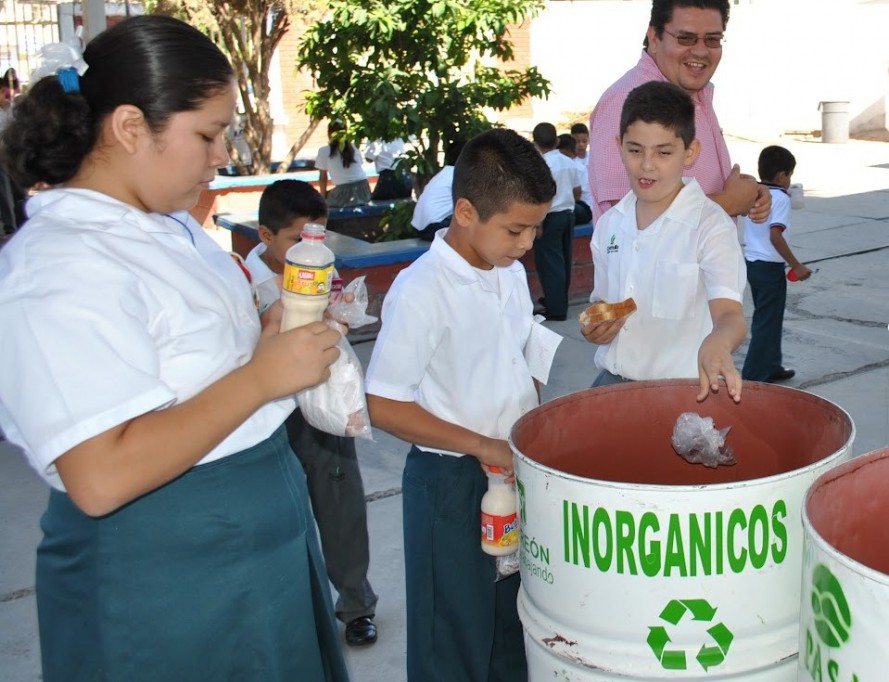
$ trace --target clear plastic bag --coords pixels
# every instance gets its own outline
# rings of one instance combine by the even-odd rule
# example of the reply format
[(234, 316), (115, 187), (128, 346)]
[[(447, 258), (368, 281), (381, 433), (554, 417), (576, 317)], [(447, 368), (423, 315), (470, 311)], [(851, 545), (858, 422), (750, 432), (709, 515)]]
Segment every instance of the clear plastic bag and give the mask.
[(714, 468), (721, 465), (728, 466), (736, 464), (733, 449), (725, 443), (726, 439), (731, 427), (726, 427), (717, 431), (712, 417), (703, 417), (693, 412), (685, 412), (679, 416), (674, 427), (671, 442), (675, 451), (688, 462)]
[(372, 432), (364, 388), (363, 370), (360, 361), (346, 338), (342, 336), (337, 344), (341, 354), (330, 368), (330, 376), (327, 381), (298, 393), (297, 400), (301, 411), (307, 422), (319, 430), (339, 436), (358, 437), (372, 440)]
[[(344, 335), (338, 342), (340, 355), (330, 368), (330, 377), (327, 381), (298, 393), (297, 400), (301, 411), (307, 422), (319, 430), (339, 436), (356, 437), (373, 440), (370, 420), (365, 396), (363, 367)], [(364, 275), (352, 281), (345, 288), (342, 296), (327, 308), (332, 319), (326, 320), (330, 326), (345, 334), (337, 323), (347, 325), (350, 329), (375, 322), (378, 318), (366, 314), (368, 299)], [(351, 301), (346, 302), (346, 294), (352, 294)]]
[[(367, 314), (368, 296), (365, 281), (365, 276), (360, 276), (349, 283), (344, 289), (337, 301), (329, 305), (328, 312), (333, 319), (352, 328), (356, 328), (376, 322), (378, 318)], [(346, 303), (347, 294), (352, 294), (352, 300)]]

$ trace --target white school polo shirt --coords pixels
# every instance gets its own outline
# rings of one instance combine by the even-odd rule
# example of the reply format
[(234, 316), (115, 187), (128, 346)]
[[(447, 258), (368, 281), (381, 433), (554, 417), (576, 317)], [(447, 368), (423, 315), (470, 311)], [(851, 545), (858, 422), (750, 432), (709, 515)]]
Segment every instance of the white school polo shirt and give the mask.
[(423, 189), (415, 205), (411, 221), (412, 226), (418, 230), (422, 230), (432, 223), (440, 222), (453, 213), (453, 203), (452, 189), (454, 170), (454, 166), (445, 166), (437, 174), (433, 176)]
[(747, 261), (762, 261), (780, 263), (785, 263), (784, 259), (775, 248), (771, 241), (771, 229), (776, 228), (781, 229), (785, 240), (789, 238), (791, 219), (791, 198), (782, 188), (769, 186), (772, 202), (770, 215), (764, 223), (756, 224), (746, 217), (744, 218), (745, 230), (745, 240), (744, 253)]
[(317, 169), (327, 171), (330, 181), (335, 185), (341, 185), (364, 180), (368, 177), (363, 169), (361, 153), (354, 144), (349, 143), (352, 147), (355, 161), (347, 167), (344, 166), (341, 151), (332, 156), (329, 144), (318, 149), (315, 164)]
[(595, 285), (590, 299), (614, 302), (633, 297), (638, 307), (613, 341), (598, 348), (594, 359), (598, 367), (629, 379), (698, 378), (697, 354), (701, 343), (713, 328), (707, 301), (719, 298), (741, 301), (746, 281), (746, 270), (734, 223), (723, 209), (706, 197), (696, 180), (684, 177), (685, 186), (665, 213), (644, 230), (638, 230), (636, 220), (636, 196), (631, 192), (604, 214), (597, 224), (592, 239)]
[[(39, 193), (28, 202), (29, 221), (0, 252), (0, 427), (10, 441), (22, 447), (35, 470), (56, 489), (64, 488), (52, 462), (77, 444), (139, 415), (186, 400), (251, 359), (261, 329), (245, 274), (184, 212), (174, 217), (150, 215), (104, 195), (87, 190), (59, 189)], [(199, 462), (204, 463), (235, 453), (266, 439), (296, 406), (291, 397), (263, 406)]]
[(573, 210), (575, 205), (574, 188), (581, 185), (580, 172), (577, 167), (574, 160), (566, 156), (556, 149), (543, 153), (543, 158), (551, 172), (556, 184), (556, 194), (553, 200), (549, 213), (553, 213), (568, 210)]
[(500, 296), (491, 282), (486, 282), (444, 239), (447, 229), (438, 231), (429, 250), (397, 276), (383, 303), (382, 326), (367, 370), (366, 387), (368, 393), (397, 401), (414, 402), (438, 417), (492, 438), (505, 439), (516, 420), (538, 404), (537, 394), (524, 352), (532, 327), (532, 305), (525, 271), (520, 262), (496, 270)]
[(272, 271), (260, 257), (267, 249), (265, 244), (261, 242), (250, 251), (245, 259), (245, 263), (250, 273), (260, 298), (261, 306), (271, 305), (281, 297), (282, 278)]

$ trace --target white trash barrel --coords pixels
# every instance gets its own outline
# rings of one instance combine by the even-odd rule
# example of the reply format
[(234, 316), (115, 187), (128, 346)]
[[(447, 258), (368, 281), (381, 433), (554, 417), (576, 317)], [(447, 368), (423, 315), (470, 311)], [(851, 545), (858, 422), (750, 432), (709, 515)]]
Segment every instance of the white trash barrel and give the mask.
[(799, 680), (825, 682), (864, 682), (889, 679), (889, 521), (889, 449), (882, 449), (856, 458), (821, 476), (812, 486), (806, 498), (804, 510), (805, 550), (802, 576)]
[(821, 112), (822, 126), (822, 143), (847, 143), (849, 139), (849, 101), (821, 101), (818, 106)]
[[(826, 400), (798, 390), (766, 384), (745, 383), (741, 404), (734, 404), (724, 390), (697, 404), (697, 381), (673, 380), (630, 383), (574, 393), (537, 407), (517, 421), (509, 439), (515, 454), (522, 537), (520, 552), (522, 583), (519, 599), (531, 682), (613, 682), (621, 680), (743, 680), (749, 682), (789, 682), (796, 679), (799, 633), (799, 596), (803, 538), (800, 510), (807, 487), (820, 474), (849, 455), (855, 429), (848, 413)], [(714, 418), (717, 428), (732, 426), (726, 442), (735, 450), (738, 465), (713, 469), (686, 463), (669, 444), (676, 418), (686, 410)]]

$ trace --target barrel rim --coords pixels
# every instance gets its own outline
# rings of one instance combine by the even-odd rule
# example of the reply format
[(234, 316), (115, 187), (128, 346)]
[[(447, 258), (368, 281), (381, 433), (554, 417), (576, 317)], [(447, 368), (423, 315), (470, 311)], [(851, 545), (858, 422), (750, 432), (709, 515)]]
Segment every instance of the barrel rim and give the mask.
[[(812, 497), (818, 489), (834, 480), (852, 473), (879, 460), (889, 458), (889, 446), (860, 455), (821, 474), (812, 483), (807, 490), (802, 506), (802, 520), (804, 531), (804, 540), (810, 538), (816, 545), (821, 553), (854, 572), (864, 578), (883, 586), (889, 586), (889, 575), (868, 566), (860, 562), (841, 551), (826, 540), (822, 534), (817, 530), (809, 517), (809, 505)], [(804, 556), (808, 555), (807, 551)]]
[[(519, 418), (510, 430), (507, 440), (512, 451), (519, 460), (557, 477), (576, 482), (592, 483), (605, 487), (629, 490), (659, 492), (720, 491), (771, 485), (809, 473), (844, 458), (852, 448), (856, 435), (856, 428), (851, 416), (843, 407), (828, 399), (800, 389), (759, 382), (744, 381), (744, 386), (753, 385), (755, 389), (770, 392), (792, 392), (803, 398), (833, 408), (849, 424), (849, 436), (842, 446), (828, 456), (804, 466), (764, 477), (723, 483), (690, 484), (680, 485), (630, 483), (578, 476), (543, 464), (524, 454), (516, 446), (514, 440), (515, 431), (530, 412)], [(539, 405), (534, 411), (548, 411), (592, 391), (623, 391), (636, 390), (650, 386), (680, 386), (697, 387), (699, 382), (695, 379), (659, 379), (619, 384), (571, 392)], [(724, 399), (730, 399), (723, 385), (721, 393)], [(709, 395), (708, 401), (721, 396)], [(837, 468), (831, 465), (830, 470)]]

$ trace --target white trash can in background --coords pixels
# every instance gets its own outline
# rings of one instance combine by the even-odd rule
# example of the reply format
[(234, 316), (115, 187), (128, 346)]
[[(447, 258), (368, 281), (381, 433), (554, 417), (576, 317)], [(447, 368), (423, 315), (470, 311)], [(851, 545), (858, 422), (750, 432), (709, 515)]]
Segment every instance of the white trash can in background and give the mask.
[[(734, 404), (724, 390), (697, 404), (698, 381), (672, 380), (629, 383), (573, 393), (536, 408), (517, 421), (509, 439), (515, 454), (522, 536), (520, 552), (522, 583), (519, 599), (531, 682), (600, 682), (672, 680), (743, 680), (747, 682), (790, 682), (796, 680), (799, 633), (799, 597), (803, 539), (801, 508), (806, 490), (818, 475), (849, 456), (855, 426), (846, 411), (817, 396), (786, 387), (745, 382), (741, 404)], [(686, 410), (714, 418), (716, 428), (732, 427), (727, 439), (739, 463), (715, 469), (686, 463), (671, 448), (671, 435), (677, 417)]]
[(806, 498), (804, 510), (805, 550), (802, 575), (799, 680), (810, 681), (864, 682), (889, 679), (889, 449), (882, 449), (856, 458), (822, 475), (812, 486)]
[(849, 138), (849, 114), (848, 110), (850, 102), (846, 101), (821, 101), (818, 108), (821, 112), (822, 124), (822, 143), (847, 143)]

